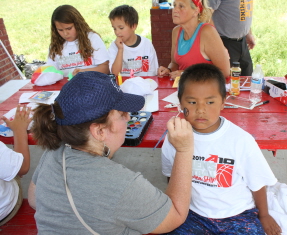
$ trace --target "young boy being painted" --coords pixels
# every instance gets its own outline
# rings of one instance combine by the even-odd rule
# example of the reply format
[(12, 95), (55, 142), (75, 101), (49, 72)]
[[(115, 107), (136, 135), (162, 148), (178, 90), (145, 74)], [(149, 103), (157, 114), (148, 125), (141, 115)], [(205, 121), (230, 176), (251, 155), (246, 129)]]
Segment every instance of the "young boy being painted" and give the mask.
[[(184, 224), (169, 234), (266, 234), (280, 234), (281, 229), (269, 214), (267, 206), (266, 185), (274, 185), (277, 181), (255, 140), (250, 134), (220, 115), (220, 111), (223, 109), (226, 96), (225, 79), (222, 73), (216, 66), (208, 64), (197, 64), (187, 68), (183, 73), (179, 82), (178, 95), (181, 107), (184, 112), (185, 118), (194, 128), (194, 145), (192, 195), (188, 217)], [(166, 137), (162, 149), (162, 171), (165, 176), (170, 177), (175, 151)]]

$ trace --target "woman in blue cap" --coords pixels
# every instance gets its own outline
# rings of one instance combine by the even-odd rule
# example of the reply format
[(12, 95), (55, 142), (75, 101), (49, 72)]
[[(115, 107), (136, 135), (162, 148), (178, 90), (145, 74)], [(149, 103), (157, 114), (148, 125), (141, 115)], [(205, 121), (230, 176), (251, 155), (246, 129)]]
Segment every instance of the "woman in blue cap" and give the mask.
[(170, 231), (177, 227), (185, 221), (188, 212), (190, 197), (192, 174), (193, 135), (191, 125), (183, 119), (173, 118), (167, 123), (169, 140), (174, 146), (177, 152), (171, 178), (165, 194), (148, 182), (140, 173), (136, 173), (111, 160), (112, 155), (124, 144), (127, 122), (130, 118), (128, 112), (134, 112), (140, 110), (145, 102), (143, 97), (122, 92), (118, 86), (107, 75), (97, 72), (86, 72), (78, 74), (62, 88), (53, 105), (40, 104), (35, 110), (32, 132), (38, 144), (46, 149), (34, 173), (29, 190), (29, 204), (36, 209), (35, 217), (39, 234), (116, 234), (126, 234), (161, 233)]

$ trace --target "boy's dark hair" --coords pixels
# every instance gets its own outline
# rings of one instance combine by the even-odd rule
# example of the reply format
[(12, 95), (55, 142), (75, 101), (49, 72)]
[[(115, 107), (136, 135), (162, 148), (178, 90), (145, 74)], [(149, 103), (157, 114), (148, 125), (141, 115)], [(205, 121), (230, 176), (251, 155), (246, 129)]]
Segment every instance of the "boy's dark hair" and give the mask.
[(219, 93), (220, 93), (223, 100), (226, 98), (226, 93), (225, 78), (223, 74), (220, 70), (220, 69), (213, 65), (212, 64), (200, 63), (201, 64), (196, 64), (191, 66), (184, 70), (183, 74), (181, 76), (178, 87), (178, 97), (180, 102), (183, 95), (186, 81), (194, 82), (196, 83), (200, 83), (208, 81), (214, 81), (218, 84), (219, 88)]
[(110, 20), (114, 20), (116, 18), (123, 18), (124, 22), (131, 27), (138, 24), (138, 14), (136, 10), (131, 6), (127, 5), (122, 5), (115, 8), (110, 12), (109, 17)]

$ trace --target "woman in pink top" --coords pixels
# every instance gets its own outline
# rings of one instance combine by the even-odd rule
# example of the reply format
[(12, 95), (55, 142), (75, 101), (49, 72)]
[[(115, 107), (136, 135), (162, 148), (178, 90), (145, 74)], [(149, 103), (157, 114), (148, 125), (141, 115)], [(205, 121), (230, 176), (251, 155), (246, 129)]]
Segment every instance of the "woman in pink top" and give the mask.
[(217, 66), (223, 73), (225, 77), (228, 77), (230, 72), (229, 57), (227, 52), (218, 33), (214, 27), (206, 22), (209, 22), (212, 14), (211, 10), (207, 5), (207, 0), (175, 0), (173, 11), (172, 10), (173, 23), (178, 25), (173, 29), (172, 36), (171, 61), (167, 68), (162, 66), (159, 67), (158, 72), (159, 77), (168, 75), (173, 79), (181, 75), (184, 69), (194, 64), (201, 63), (211, 63)]

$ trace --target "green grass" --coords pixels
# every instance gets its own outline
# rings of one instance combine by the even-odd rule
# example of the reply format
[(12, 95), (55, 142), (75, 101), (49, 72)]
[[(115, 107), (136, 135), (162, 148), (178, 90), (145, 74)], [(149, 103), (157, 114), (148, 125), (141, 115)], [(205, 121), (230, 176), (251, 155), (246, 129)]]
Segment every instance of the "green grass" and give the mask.
[(261, 64), (265, 73), (265, 76), (284, 76), (287, 72), (287, 8), (286, 1), (282, 0), (273, 1), (265, 0), (256, 0), (254, 3), (254, 10), (252, 28), (253, 33), (256, 39), (256, 46), (251, 52), (252, 59), (254, 64)]
[(140, 1), (132, 0), (123, 0), (119, 1), (111, 0), (98, 0), (94, 1), (90, 0), (83, 0), (79, 1), (75, 0), (65, 1), (59, 0), (39, 1), (29, 0), (25, 1), (19, 0), (0, 0), (0, 18), (3, 18), (12, 48), (15, 54), (23, 54), (28, 62), (32, 62), (33, 59), (46, 60), (50, 41), (50, 20), (54, 9), (60, 5), (69, 4), (77, 8), (91, 27), (100, 34), (106, 45), (108, 47), (115, 37), (108, 16), (110, 11), (115, 7), (122, 4), (128, 4), (134, 6), (139, 13), (139, 17), (140, 19), (137, 31), (136, 32), (151, 39), (150, 26), (150, 9), (151, 1), (147, 0)]
[[(28, 0), (24, 1), (20, 0), (1, 0), (0, 5), (0, 16), (4, 21), (12, 48), (15, 54), (23, 54), (28, 62), (32, 62), (33, 59), (46, 60), (50, 38), (50, 20), (53, 10), (58, 6), (64, 4), (68, 4), (72, 5), (78, 9), (84, 17), (89, 25), (100, 34), (106, 45), (108, 47), (115, 37), (111, 26), (108, 17), (109, 12), (115, 7), (122, 4), (128, 4), (134, 6), (139, 13), (139, 23), (137, 33), (151, 39), (150, 24), (150, 14), (151, 0), (144, 0), (140, 1), (136, 0), (98, 0), (94, 1), (90, 0), (84, 0), (78, 1), (74, 0), (64, 1), (58, 0), (40, 1)], [(273, 1), (267, 0), (254, 0), (254, 9), (252, 30), (256, 38), (256, 46), (251, 52), (254, 65), (260, 63), (263, 67), (266, 76), (284, 76), (287, 72), (287, 7), (284, 0), (277, 0), (275, 5)]]

